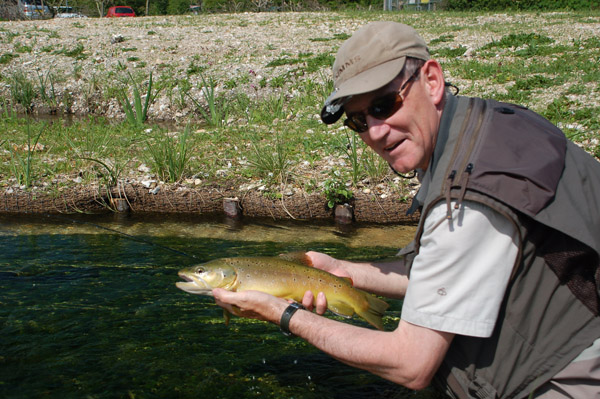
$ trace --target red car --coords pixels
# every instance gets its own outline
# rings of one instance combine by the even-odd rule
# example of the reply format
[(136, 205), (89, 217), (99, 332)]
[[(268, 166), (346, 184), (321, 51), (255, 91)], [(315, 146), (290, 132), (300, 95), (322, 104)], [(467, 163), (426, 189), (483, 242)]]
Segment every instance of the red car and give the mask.
[(108, 9), (106, 16), (107, 17), (135, 17), (135, 13), (134, 11), (131, 7), (127, 6), (113, 6)]

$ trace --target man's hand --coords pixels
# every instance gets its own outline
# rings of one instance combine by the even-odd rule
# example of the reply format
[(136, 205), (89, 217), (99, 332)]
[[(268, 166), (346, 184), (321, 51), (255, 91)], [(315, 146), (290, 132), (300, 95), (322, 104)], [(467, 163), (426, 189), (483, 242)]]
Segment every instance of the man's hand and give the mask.
[[(351, 280), (351, 277), (347, 270), (342, 267), (342, 262), (324, 253), (310, 251), (306, 253), (309, 258), (313, 267), (326, 271), (339, 277), (350, 278)], [(323, 315), (327, 309), (327, 300), (324, 293), (321, 292), (317, 293), (316, 299), (312, 291), (306, 291), (302, 300), (302, 305), (309, 310), (315, 310), (317, 314)]]
[(351, 278), (351, 276), (347, 270), (343, 267), (344, 262), (342, 262), (326, 254), (318, 252), (310, 251), (305, 254), (310, 258), (313, 267), (326, 271), (339, 277)]
[(285, 299), (279, 298), (263, 292), (257, 291), (250, 291), (233, 292), (218, 288), (212, 290), (216, 304), (220, 306), (234, 315), (249, 318), (272, 322), (279, 325), (281, 316), (288, 305), (288, 303)]

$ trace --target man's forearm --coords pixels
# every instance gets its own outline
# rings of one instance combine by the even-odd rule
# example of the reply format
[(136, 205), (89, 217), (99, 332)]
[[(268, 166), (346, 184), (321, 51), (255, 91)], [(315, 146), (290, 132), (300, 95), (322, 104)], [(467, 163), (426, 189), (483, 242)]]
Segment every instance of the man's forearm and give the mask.
[(326, 318), (307, 311), (298, 311), (290, 322), (290, 330), (324, 352), (344, 363), (354, 367), (363, 369), (386, 379), (413, 389), (421, 389), (427, 386), (438, 367), (447, 349), (452, 337), (411, 325), (405, 324), (394, 331), (387, 332), (358, 327)]

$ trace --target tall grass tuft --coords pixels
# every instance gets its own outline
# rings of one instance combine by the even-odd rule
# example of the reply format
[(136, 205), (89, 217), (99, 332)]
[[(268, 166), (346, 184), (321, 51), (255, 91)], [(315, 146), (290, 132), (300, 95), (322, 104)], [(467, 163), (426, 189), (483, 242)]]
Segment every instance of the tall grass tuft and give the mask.
[(124, 169), (124, 165), (117, 161), (110, 162), (101, 160), (96, 158), (82, 157), (82, 159), (88, 160), (98, 164), (103, 167), (106, 173), (100, 173), (104, 182), (108, 188), (113, 187), (118, 185), (119, 179)]
[(260, 176), (264, 178), (272, 178), (278, 183), (285, 183), (291, 175), (291, 168), (293, 164), (290, 158), (290, 151), (285, 145), (283, 140), (279, 134), (275, 134), (275, 142), (274, 147), (268, 144), (264, 145), (257, 144), (258, 139), (251, 143), (252, 152), (248, 155), (248, 161), (254, 171)]
[(362, 155), (365, 147), (364, 143), (360, 140), (356, 134), (348, 133), (348, 129), (345, 129), (346, 137), (345, 135), (346, 140), (340, 139), (340, 147), (346, 155), (348, 160), (350, 163), (350, 175), (353, 186), (356, 186), (364, 174), (362, 162)]
[(25, 146), (20, 147), (5, 140), (8, 144), (8, 151), (10, 152), (11, 160), (11, 168), (18, 184), (27, 187), (31, 187), (34, 179), (33, 164), (35, 151), (38, 150), (38, 143), (45, 126), (43, 124), (38, 133), (33, 133), (29, 124), (27, 124), (27, 142)]
[(133, 96), (133, 103), (130, 102), (127, 93), (126, 89), (121, 89), (118, 96), (118, 99), (121, 104), (126, 115), (126, 119), (131, 125), (138, 126), (142, 125), (148, 118), (148, 109), (160, 92), (160, 88), (153, 93), (153, 77), (152, 72), (150, 72), (148, 84), (146, 88), (146, 92), (143, 106), (142, 103), (142, 98), (141, 91), (139, 86), (129, 71), (128, 73), (130, 83), (131, 81)]
[(10, 79), (10, 87), (11, 97), (14, 103), (22, 105), (29, 114), (33, 109), (33, 101), (36, 96), (36, 94), (33, 83), (29, 79), (23, 71), (16, 71)]
[(196, 107), (209, 126), (214, 127), (221, 127), (225, 125), (228, 117), (228, 110), (224, 101), (219, 100), (216, 94), (216, 83), (210, 76), (207, 80), (203, 74), (200, 74), (203, 86), (201, 90), (203, 96), (206, 101), (207, 105), (206, 104), (207, 109), (189, 94), (189, 98), (195, 103)]
[(56, 110), (58, 103), (55, 89), (54, 84), (54, 77), (52, 73), (48, 72), (45, 76), (38, 73), (39, 87), (38, 87), (40, 95), (42, 99), (52, 110)]
[(367, 176), (372, 183), (377, 183), (382, 181), (390, 175), (391, 169), (388, 163), (371, 149), (367, 147), (363, 150), (362, 157), (362, 166)]
[(181, 180), (187, 171), (191, 154), (188, 140), (190, 135), (190, 130), (189, 125), (184, 128), (183, 134), (179, 135), (178, 139), (168, 134), (163, 135), (160, 131), (153, 139), (148, 142), (148, 148), (154, 169), (159, 177), (166, 182), (177, 182)]

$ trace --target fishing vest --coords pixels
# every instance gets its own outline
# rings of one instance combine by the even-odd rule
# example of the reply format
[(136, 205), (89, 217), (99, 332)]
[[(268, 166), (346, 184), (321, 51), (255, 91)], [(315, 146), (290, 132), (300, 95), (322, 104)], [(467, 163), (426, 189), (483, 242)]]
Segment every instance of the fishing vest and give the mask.
[(565, 367), (600, 335), (600, 163), (567, 139), (559, 129), (542, 117), (522, 107), (493, 101), (449, 95), (442, 119), (438, 140), (429, 171), (431, 176), (421, 208), (421, 219), (413, 244), (399, 253), (409, 262), (418, 254), (424, 221), (434, 206), (444, 202), (449, 215), (464, 200), (482, 203), (497, 211), (513, 223), (519, 236), (519, 251), (492, 336), (485, 338), (456, 335), (433, 382), (454, 398), (525, 398)]

